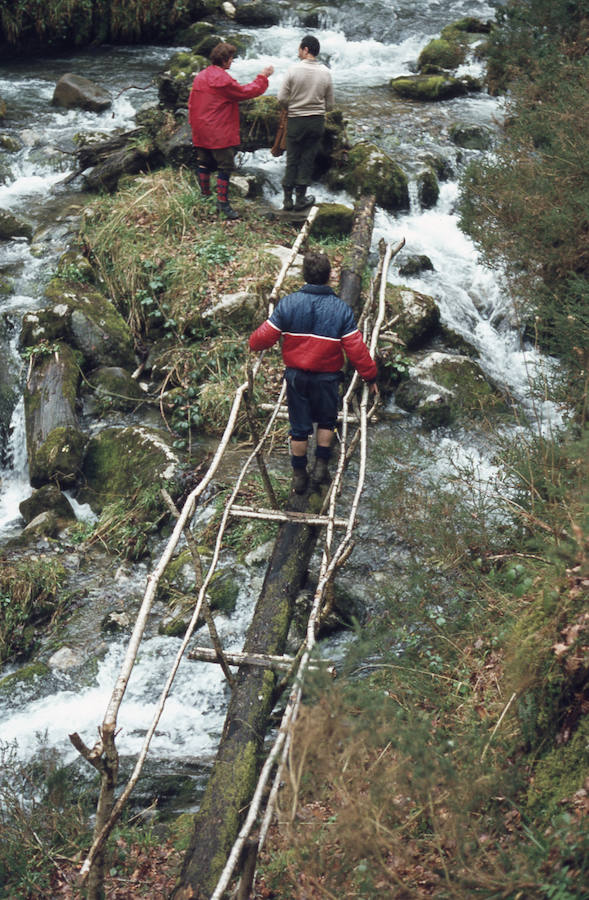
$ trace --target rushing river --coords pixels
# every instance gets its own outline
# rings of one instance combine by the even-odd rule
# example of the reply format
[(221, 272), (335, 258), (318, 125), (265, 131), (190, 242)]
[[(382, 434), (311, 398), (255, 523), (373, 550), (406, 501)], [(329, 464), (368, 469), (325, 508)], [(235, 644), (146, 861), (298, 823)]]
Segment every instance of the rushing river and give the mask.
[[(0, 243), (0, 276), (10, 284), (8, 293), (0, 295), (0, 343), (5, 371), (13, 371), (15, 385), (25, 378), (17, 350), (19, 323), (24, 312), (43, 304), (43, 287), (75, 230), (80, 210), (87, 201), (79, 186), (59, 184), (73, 167), (74, 138), (78, 132), (110, 132), (131, 127), (136, 109), (157, 101), (152, 77), (165, 66), (174, 48), (149, 47), (107, 48), (65, 57), (0, 65), (0, 92), (10, 111), (0, 130), (20, 142), (19, 152), (0, 152), (0, 208), (23, 216), (33, 225), (33, 242), (22, 239)], [(419, 0), (415, 3), (357, 2), (329, 9), (317, 33), (332, 71), (337, 101), (349, 117), (351, 135), (378, 140), (404, 160), (411, 176), (411, 160), (432, 149), (446, 157), (456, 178), (470, 154), (459, 155), (446, 136), (449, 124), (458, 120), (492, 126), (502, 116), (500, 103), (484, 94), (418, 108), (409, 106), (392, 121), (387, 83), (391, 77), (411, 72), (421, 49), (443, 26), (468, 14), (490, 19), (496, 6), (471, 0)], [(530, 408), (530, 382), (544, 363), (532, 348), (524, 347), (499, 277), (481, 266), (475, 248), (459, 229), (456, 215), (457, 181), (444, 181), (436, 208), (422, 212), (415, 204), (407, 214), (392, 216), (378, 209), (373, 241), (405, 239), (409, 253), (428, 255), (435, 269), (407, 283), (437, 299), (443, 321), (477, 348), (485, 372), (546, 428), (557, 419), (557, 413), (548, 402)], [(89, 581), (87, 605), (69, 628), (65, 643), (90, 657), (96, 651), (93, 667), (82, 666), (22, 685), (8, 697), (0, 695), (0, 740), (15, 741), (23, 759), (33, 755), (39, 733), (71, 760), (76, 756), (66, 735), (74, 729), (91, 745), (104, 712), (126, 646), (123, 640), (102, 638), (98, 625), (107, 592), (132, 609), (144, 592), (146, 565), (123, 565), (113, 573), (113, 583)], [(205, 759), (213, 753), (223, 720), (226, 695), (219, 667), (184, 661), (152, 746), (151, 757), (162, 760)], [(137, 752), (178, 641), (158, 636), (154, 625), (144, 643), (120, 713), (119, 750), (128, 755)], [(4, 447), (0, 475), (0, 543), (22, 527), (17, 504), (31, 493), (27, 475), (22, 403), (16, 390), (11, 428)], [(275, 68), (269, 91), (274, 94), (293, 59), (303, 31), (293, 19), (271, 28), (248, 32), (254, 37), (247, 58), (235, 60), (231, 73), (244, 83), (270, 62)], [(55, 82), (66, 70), (85, 75), (111, 90), (114, 108), (100, 115), (54, 109), (50, 104)], [(439, 441), (437, 464), (441, 473), (458, 459), (470, 459), (482, 483), (498, 476), (491, 455), (464, 434), (445, 433)], [(252, 605), (260, 588), (263, 566), (240, 569), (241, 590), (235, 615), (219, 618), (218, 627), (227, 646), (239, 650)], [(391, 542), (373, 539), (379, 528), (367, 508), (361, 510), (358, 543), (359, 567), (351, 563), (351, 579), (362, 592), (362, 578), (389, 565), (382, 551)], [(263, 152), (243, 159), (244, 164), (264, 168), (270, 184), (266, 200), (279, 206), (282, 162)], [(72, 547), (68, 561), (83, 570), (78, 552)], [(313, 189), (319, 200), (333, 198), (323, 186)], [(467, 70), (479, 75), (480, 64), (471, 62)]]

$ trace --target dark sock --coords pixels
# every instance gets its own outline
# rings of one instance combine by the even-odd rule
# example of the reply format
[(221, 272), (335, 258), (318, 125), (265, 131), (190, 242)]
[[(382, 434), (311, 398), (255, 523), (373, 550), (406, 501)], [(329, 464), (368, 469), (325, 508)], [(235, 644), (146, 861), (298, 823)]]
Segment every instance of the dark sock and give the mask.
[(307, 454), (300, 456), (291, 455), (291, 464), (294, 469), (299, 468), (303, 469), (306, 468), (308, 461)]

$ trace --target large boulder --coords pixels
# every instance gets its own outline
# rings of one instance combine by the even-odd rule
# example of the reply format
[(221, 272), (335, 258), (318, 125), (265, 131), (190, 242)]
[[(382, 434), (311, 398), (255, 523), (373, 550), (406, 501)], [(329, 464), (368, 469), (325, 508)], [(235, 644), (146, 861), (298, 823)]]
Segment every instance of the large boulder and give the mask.
[(446, 74), (420, 74), (400, 76), (391, 80), (389, 85), (394, 93), (401, 98), (424, 102), (432, 102), (441, 101), (458, 97), (482, 90), (481, 82), (470, 76), (463, 76), (459, 78), (455, 78)]
[(417, 350), (438, 333), (440, 321), (439, 309), (433, 298), (419, 292), (403, 286), (393, 285), (387, 285), (385, 294), (386, 316), (387, 322), (395, 317), (394, 330), (406, 349), (412, 351)]
[(423, 209), (429, 209), (435, 206), (439, 198), (439, 186), (436, 174), (431, 167), (420, 172), (417, 177), (418, 194), (420, 205)]
[(77, 480), (86, 443), (86, 438), (79, 426), (76, 410), (76, 399), (79, 376), (79, 368), (74, 353), (68, 345), (58, 343), (33, 354), (24, 394), (27, 451), (31, 484), (35, 487), (51, 482), (64, 486), (71, 485)]
[(146, 400), (146, 395), (128, 371), (120, 367), (105, 366), (92, 371), (88, 376), (83, 388), (83, 394), (92, 400), (91, 407), (94, 413), (98, 411), (117, 410), (126, 412), (136, 410)]
[(398, 164), (376, 145), (367, 142), (358, 144), (350, 150), (344, 163), (339, 169), (333, 168), (328, 172), (327, 180), (330, 187), (344, 189), (355, 197), (372, 194), (376, 195), (378, 204), (388, 211), (409, 210), (409, 197), (407, 177)]
[(30, 348), (39, 344), (61, 340), (66, 341), (82, 354), (84, 368), (93, 368), (112, 365), (134, 368), (135, 362), (132, 337), (128, 326), (108, 298), (89, 284), (54, 278), (46, 288), (46, 295), (52, 302), (51, 306), (26, 314), (23, 318), (21, 345)]
[(491, 146), (493, 141), (493, 137), (489, 128), (478, 124), (466, 123), (455, 123), (449, 127), (449, 138), (456, 146), (465, 149), (484, 151), (488, 150)]
[(431, 67), (438, 69), (455, 69), (464, 61), (466, 53), (465, 48), (459, 43), (441, 38), (437, 38), (429, 42), (421, 52), (418, 59), (418, 67), (421, 72), (425, 71), (431, 71)]
[[(158, 96), (161, 104), (165, 107), (174, 109), (180, 106), (186, 106), (194, 78), (199, 71), (208, 65), (207, 57), (193, 51), (180, 51), (172, 57), (165, 71), (157, 78)], [(198, 23), (204, 25), (207, 23)]]
[(86, 454), (83, 461), (83, 482), (77, 498), (81, 503), (89, 503), (95, 512), (101, 512), (106, 504), (122, 497), (130, 497), (139, 491), (156, 488), (174, 480), (179, 471), (180, 461), (172, 449), (164, 432), (148, 427), (131, 426), (124, 428), (108, 427), (89, 440)]
[(80, 108), (87, 111), (96, 112), (102, 112), (112, 106), (112, 98), (110, 93), (95, 83), (84, 77), (73, 73), (66, 73), (57, 81), (52, 100), (52, 105), (67, 108)]
[(354, 222), (354, 208), (338, 203), (320, 203), (317, 215), (313, 223), (312, 230), (313, 235), (324, 237), (333, 237), (344, 236), (350, 234), (352, 230)]

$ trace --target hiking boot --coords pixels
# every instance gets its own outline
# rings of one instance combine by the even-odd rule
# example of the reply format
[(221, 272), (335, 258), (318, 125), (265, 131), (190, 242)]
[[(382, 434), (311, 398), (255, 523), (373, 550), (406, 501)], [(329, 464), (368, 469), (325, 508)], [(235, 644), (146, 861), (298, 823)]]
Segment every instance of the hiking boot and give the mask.
[(293, 200), (292, 192), (292, 188), (287, 187), (283, 187), (283, 204), (282, 209), (286, 211), (292, 211), (294, 207)]
[(316, 489), (323, 484), (330, 484), (331, 478), (328, 467), (328, 463), (326, 459), (316, 458), (311, 477), (312, 487)]
[(225, 216), (225, 218), (232, 220), (239, 219), (239, 214), (233, 209), (228, 201), (217, 201), (217, 210)]
[(310, 207), (315, 203), (315, 199), (314, 195), (306, 195), (306, 187), (297, 187), (295, 190), (295, 194), (294, 211), (301, 211)]
[(308, 474), (306, 468), (293, 468), (292, 488), (297, 494), (301, 494), (305, 493), (308, 483)]

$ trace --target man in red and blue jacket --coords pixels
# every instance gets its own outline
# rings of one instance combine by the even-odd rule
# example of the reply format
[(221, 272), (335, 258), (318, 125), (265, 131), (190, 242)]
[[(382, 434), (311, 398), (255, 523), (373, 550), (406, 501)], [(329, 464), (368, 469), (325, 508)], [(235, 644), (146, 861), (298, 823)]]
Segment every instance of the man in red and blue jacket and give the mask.
[(303, 275), (307, 283), (297, 291), (282, 298), (269, 318), (253, 332), (249, 339), (249, 348), (254, 351), (266, 350), (282, 338), (282, 355), (284, 364), (289, 416), (294, 491), (304, 493), (308, 485), (307, 464), (307, 439), (313, 431), (313, 423), (317, 423), (316, 456), (311, 482), (315, 488), (329, 480), (328, 463), (339, 404), (339, 385), (342, 379), (342, 367), (345, 361), (344, 352), (361, 377), (370, 384), (372, 393), (377, 393), (377, 368), (357, 326), (351, 309), (328, 285), (331, 269), (328, 257), (324, 253), (310, 252), (304, 256)]

